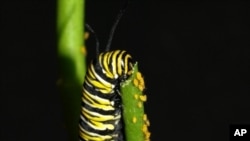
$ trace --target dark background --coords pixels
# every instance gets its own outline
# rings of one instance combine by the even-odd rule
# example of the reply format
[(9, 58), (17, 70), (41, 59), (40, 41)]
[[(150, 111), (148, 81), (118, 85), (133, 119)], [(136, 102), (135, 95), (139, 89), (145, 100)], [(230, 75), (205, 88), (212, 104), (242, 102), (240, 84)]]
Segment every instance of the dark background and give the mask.
[[(145, 78), (147, 88), (145, 92), (148, 96), (148, 101), (146, 105), (146, 110), (151, 122), (152, 141), (162, 140), (177, 141), (187, 140), (198, 141), (229, 141), (229, 124), (236, 123), (250, 123), (250, 105), (249, 101), (250, 87), (249, 63), (250, 57), (249, 40), (250, 36), (249, 21), (250, 15), (249, 2), (238, 1), (221, 4), (208, 2), (194, 3), (187, 3), (180, 1), (153, 1), (133, 0), (133, 1), (117, 28), (111, 49), (125, 49), (132, 54), (134, 59), (139, 61), (139, 67)], [(28, 141), (34, 140), (41, 141), (67, 141), (66, 131), (63, 126), (62, 108), (60, 101), (60, 97), (55, 84), (57, 79), (56, 34), (55, 22), (56, 16), (56, 2), (51, 0), (17, 1), (13, 0), (1, 2), (1, 99), (0, 125), (1, 129), (0, 140), (5, 141), (23, 140)], [(86, 0), (86, 20), (94, 29), (98, 35), (101, 43), (101, 49), (105, 46), (111, 26), (123, 2), (115, 0), (110, 1), (96, 0)], [(87, 42), (89, 58), (93, 58), (95, 41), (91, 37)]]

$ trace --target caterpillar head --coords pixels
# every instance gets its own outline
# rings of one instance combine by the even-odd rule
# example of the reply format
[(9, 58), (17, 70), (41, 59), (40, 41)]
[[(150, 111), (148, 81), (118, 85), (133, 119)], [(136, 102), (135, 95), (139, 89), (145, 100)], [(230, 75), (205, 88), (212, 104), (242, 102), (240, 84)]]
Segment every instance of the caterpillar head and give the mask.
[(112, 51), (101, 53), (100, 54), (97, 59), (98, 59), (99, 64), (98, 65), (102, 71), (102, 75), (103, 73), (106, 77), (107, 78), (116, 81), (118, 80), (120, 82), (125, 81), (132, 73), (134, 63), (130, 54), (123, 50), (114, 50), (116, 51)]

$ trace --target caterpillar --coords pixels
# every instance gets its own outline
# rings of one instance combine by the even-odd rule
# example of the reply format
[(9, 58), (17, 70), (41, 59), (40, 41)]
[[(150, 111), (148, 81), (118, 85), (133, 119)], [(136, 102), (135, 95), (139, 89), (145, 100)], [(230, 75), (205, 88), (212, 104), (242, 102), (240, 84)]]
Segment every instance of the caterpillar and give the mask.
[[(99, 53), (99, 41), (96, 37), (96, 56), (94, 60), (92, 60), (88, 68), (83, 85), (82, 96), (81, 109), (79, 125), (79, 131), (80, 129), (79, 137), (81, 141), (125, 141), (124, 132), (124, 125), (122, 117), (122, 107), (121, 100), (120, 83), (128, 79), (128, 78), (132, 73), (132, 69), (135, 63), (132, 60), (131, 55), (124, 50), (118, 50), (110, 51), (110, 47), (113, 35), (116, 27), (120, 19), (123, 14), (125, 9), (123, 8), (120, 12), (113, 26), (112, 26), (108, 42), (106, 48), (104, 52)], [(96, 34), (90, 26), (86, 25), (87, 28), (96, 36)]]

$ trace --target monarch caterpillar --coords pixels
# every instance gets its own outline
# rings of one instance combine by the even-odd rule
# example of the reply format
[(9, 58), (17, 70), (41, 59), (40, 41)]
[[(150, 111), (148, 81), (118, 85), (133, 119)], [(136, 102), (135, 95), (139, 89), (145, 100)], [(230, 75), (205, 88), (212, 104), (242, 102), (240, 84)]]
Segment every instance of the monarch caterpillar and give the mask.
[[(99, 41), (96, 37), (96, 57), (91, 63), (87, 71), (83, 85), (82, 98), (82, 102), (80, 118), (79, 125), (80, 131), (79, 136), (80, 140), (91, 141), (124, 141), (124, 131), (122, 115), (121, 95), (120, 90), (120, 83), (128, 79), (131, 74), (134, 63), (130, 54), (123, 50), (110, 51), (110, 47), (113, 35), (116, 27), (119, 21), (125, 10), (124, 7), (120, 12), (111, 30), (108, 42), (106, 48), (105, 52), (99, 53)], [(85, 26), (96, 36), (91, 27), (88, 25)]]

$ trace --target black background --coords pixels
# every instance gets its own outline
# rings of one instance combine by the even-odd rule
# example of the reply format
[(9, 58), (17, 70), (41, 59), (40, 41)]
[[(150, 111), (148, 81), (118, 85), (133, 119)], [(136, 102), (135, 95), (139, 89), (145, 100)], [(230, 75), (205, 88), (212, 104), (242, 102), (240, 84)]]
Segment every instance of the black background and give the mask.
[[(186, 140), (201, 141), (229, 141), (229, 123), (250, 123), (250, 105), (249, 101), (250, 87), (249, 64), (250, 56), (249, 41), (250, 37), (249, 20), (250, 15), (249, 2), (238, 1), (221, 4), (208, 2), (190, 3), (179, 1), (153, 1), (133, 0), (117, 29), (113, 40), (112, 49), (125, 49), (133, 55), (134, 59), (138, 61), (140, 69), (145, 78), (147, 88), (145, 92), (148, 96), (148, 101), (146, 105), (146, 110), (151, 122), (152, 141), (162, 140), (177, 141)], [(40, 141), (49, 140), (67, 141), (67, 136), (63, 124), (62, 109), (60, 102), (60, 96), (55, 85), (57, 78), (56, 37), (56, 2), (52, 0), (28, 0), (18, 1), (1, 1), (1, 106), (0, 121), (1, 133), (0, 140), (6, 141), (23, 140), (27, 141), (36, 140)], [(123, 2), (115, 0), (104, 1), (100, 0), (86, 0), (86, 20), (95, 30), (99, 37), (102, 49), (105, 46), (112, 23)], [(88, 58), (92, 58), (94, 53), (94, 41), (92, 37), (87, 41), (88, 53)]]

